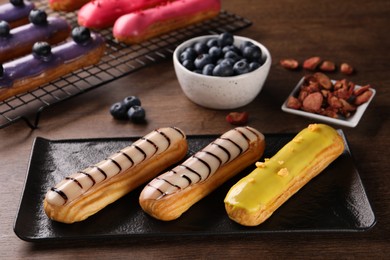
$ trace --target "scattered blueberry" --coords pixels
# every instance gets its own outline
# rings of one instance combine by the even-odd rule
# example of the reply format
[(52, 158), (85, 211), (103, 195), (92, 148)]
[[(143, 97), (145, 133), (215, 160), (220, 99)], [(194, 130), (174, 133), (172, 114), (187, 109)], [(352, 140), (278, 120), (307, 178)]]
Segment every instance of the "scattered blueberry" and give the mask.
[(4, 69), (2, 64), (0, 64), (0, 78), (3, 77), (4, 73)]
[(110, 108), (110, 112), (112, 116), (116, 119), (122, 120), (126, 120), (128, 118), (127, 114), (128, 110), (124, 104), (122, 103), (124, 102), (116, 102), (118, 103), (114, 103)]
[(47, 15), (45, 11), (38, 9), (34, 9), (30, 11), (29, 17), (29, 21), (34, 24), (37, 25), (43, 25), (47, 24)]
[(1, 20), (0, 23), (0, 35), (1, 37), (5, 37), (9, 35), (10, 33), (10, 27), (8, 23), (8, 22)]
[(138, 97), (134, 96), (129, 96), (124, 98), (121, 102), (114, 103), (110, 108), (110, 113), (115, 119), (122, 120), (130, 120), (135, 123), (140, 123), (145, 122), (145, 111), (143, 107), (141, 107), (141, 101)]
[(132, 122), (137, 123), (141, 123), (145, 121), (145, 116), (146, 114), (144, 108), (143, 108), (140, 106), (134, 106), (130, 108), (127, 113), (128, 117)]
[(122, 102), (124, 106), (125, 106), (127, 110), (134, 106), (141, 106), (141, 102), (139, 98), (135, 96), (129, 96), (125, 98), (124, 99)]
[(234, 36), (230, 33), (223, 33), (213, 38), (211, 38), (206, 41), (197, 41), (191, 46), (186, 48), (180, 53), (178, 58), (180, 62), (184, 67), (193, 72), (205, 75), (220, 76), (224, 77), (244, 74), (252, 71), (258, 68), (263, 64), (261, 48), (249, 41), (245, 41), (239, 46), (234, 45)]

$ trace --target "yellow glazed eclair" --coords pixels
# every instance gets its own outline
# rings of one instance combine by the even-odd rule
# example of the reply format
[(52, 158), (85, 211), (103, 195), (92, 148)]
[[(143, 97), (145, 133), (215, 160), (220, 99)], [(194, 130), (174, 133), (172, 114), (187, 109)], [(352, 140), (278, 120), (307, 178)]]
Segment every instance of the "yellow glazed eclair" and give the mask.
[(255, 226), (261, 224), (272, 215), (274, 211), (278, 208), (302, 187), (316, 176), (332, 162), (344, 152), (344, 143), (342, 138), (333, 127), (322, 124), (311, 124), (299, 133), (287, 144), (271, 158), (264, 161), (256, 163), (257, 168), (248, 175), (236, 183), (229, 191), (224, 201), (226, 210), (229, 217), (236, 222), (242, 225), (249, 226)]
[(61, 181), (55, 186), (49, 189), (44, 200), (44, 209), (48, 217), (54, 220), (65, 223), (71, 223), (81, 221), (87, 218), (128, 193), (140, 185), (150, 180), (162, 171), (181, 160), (186, 155), (188, 147), (185, 135), (182, 130), (175, 127), (166, 127), (157, 129), (114, 154), (94, 165), (90, 166), (67, 177)]
[(265, 145), (264, 135), (253, 128), (249, 127), (238, 127), (225, 133), (198, 152), (179, 165), (152, 180), (142, 191), (139, 200), (141, 206), (145, 212), (157, 219), (167, 221), (177, 219), (194, 204), (209, 194), (226, 181), (259, 159), (262, 155), (264, 151)]

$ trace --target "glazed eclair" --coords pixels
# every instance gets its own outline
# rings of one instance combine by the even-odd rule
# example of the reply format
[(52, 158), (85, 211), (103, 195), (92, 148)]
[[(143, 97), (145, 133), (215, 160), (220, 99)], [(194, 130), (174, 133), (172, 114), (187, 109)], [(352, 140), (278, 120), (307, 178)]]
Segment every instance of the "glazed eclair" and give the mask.
[(238, 127), (225, 133), (214, 141), (179, 165), (157, 177), (147, 184), (141, 193), (139, 199), (142, 209), (147, 213), (157, 219), (167, 221), (177, 219), (194, 204), (209, 194), (219, 186), (257, 160), (262, 156), (265, 146), (265, 142), (263, 134), (250, 127)]
[(116, 153), (96, 164), (88, 167), (65, 178), (56, 185), (48, 190), (44, 200), (44, 209), (48, 217), (54, 220), (65, 223), (71, 223), (84, 220), (128, 193), (137, 187), (153, 178), (162, 171), (183, 158), (187, 152), (187, 143), (185, 134), (178, 128), (172, 127), (157, 129)]

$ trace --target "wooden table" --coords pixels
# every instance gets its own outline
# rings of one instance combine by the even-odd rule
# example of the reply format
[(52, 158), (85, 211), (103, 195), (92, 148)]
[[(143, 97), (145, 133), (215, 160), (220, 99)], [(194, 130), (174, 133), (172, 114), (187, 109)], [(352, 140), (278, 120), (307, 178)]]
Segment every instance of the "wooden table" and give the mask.
[[(250, 112), (249, 124), (265, 133), (278, 133), (297, 132), (309, 124), (312, 120), (282, 112), (280, 107), (288, 95), (305, 71), (289, 71), (280, 67), (279, 60), (290, 56), (301, 61), (309, 57), (317, 55), (339, 63), (346, 61), (356, 67), (357, 73), (347, 78), (359, 84), (371, 84), (377, 90), (377, 94), (357, 127), (353, 128), (340, 127), (347, 136), (357, 166), (376, 215), (377, 223), (370, 231), (355, 233), (338, 232), (320, 233), (286, 233), (243, 236), (222, 236), (143, 239), (123, 241), (93, 241), (35, 244), (20, 240), (13, 232), (13, 226), (24, 184), (31, 150), (34, 139), (39, 136), (50, 139), (60, 139), (140, 136), (160, 126), (174, 125), (183, 129), (189, 134), (219, 134), (233, 127), (224, 120), (229, 111), (219, 111), (202, 108), (189, 101), (181, 91), (170, 60), (148, 67), (87, 93), (45, 110), (42, 115), (38, 129), (32, 130), (21, 121), (0, 130), (0, 174), (2, 181), (0, 185), (0, 259), (34, 258), (43, 259), (81, 258), (223, 258), (339, 258), (385, 258), (388, 254), (390, 223), (390, 185), (388, 152), (389, 138), (389, 65), (390, 57), (389, 46), (390, 2), (386, 0), (368, 1), (359, 0), (329, 1), (314, 1), (302, 0), (288, 1), (222, 0), (223, 8), (251, 20), (254, 25), (236, 33), (256, 39), (268, 47), (273, 57), (273, 64), (264, 88), (258, 97), (250, 104), (237, 110)], [(128, 95), (135, 95), (140, 97), (147, 112), (147, 124), (141, 125), (113, 120), (108, 111), (110, 105)], [(330, 76), (337, 79), (344, 77), (341, 73), (337, 72)]]

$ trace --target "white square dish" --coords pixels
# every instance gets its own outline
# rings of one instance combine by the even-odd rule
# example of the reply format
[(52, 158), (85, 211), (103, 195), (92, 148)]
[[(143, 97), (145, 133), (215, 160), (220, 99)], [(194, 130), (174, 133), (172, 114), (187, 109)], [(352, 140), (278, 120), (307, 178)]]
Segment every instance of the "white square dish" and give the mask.
[[(356, 127), (365, 111), (374, 97), (376, 93), (375, 89), (371, 88), (372, 94), (369, 100), (365, 103), (358, 106), (356, 111), (351, 117), (347, 118), (341, 118), (337, 119), (322, 115), (304, 111), (302, 110), (294, 109), (287, 107), (287, 103), (288, 97), (283, 104), (281, 108), (285, 112), (310, 118), (329, 123), (350, 127)], [(304, 76), (296, 86), (293, 90), (289, 96), (297, 96), (300, 88), (304, 80)], [(361, 88), (362, 87), (356, 84), (355, 89)], [(332, 80), (333, 84), (336, 81)]]

